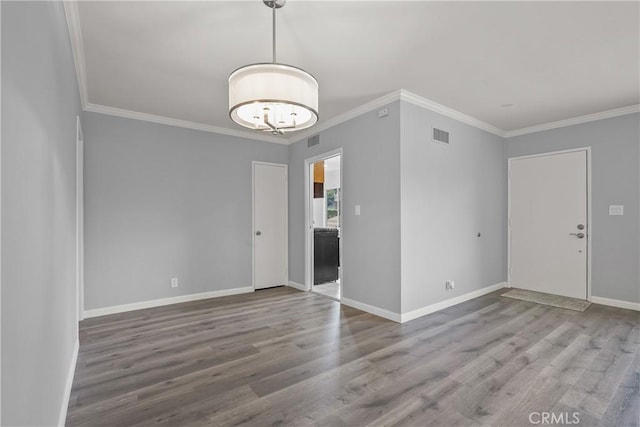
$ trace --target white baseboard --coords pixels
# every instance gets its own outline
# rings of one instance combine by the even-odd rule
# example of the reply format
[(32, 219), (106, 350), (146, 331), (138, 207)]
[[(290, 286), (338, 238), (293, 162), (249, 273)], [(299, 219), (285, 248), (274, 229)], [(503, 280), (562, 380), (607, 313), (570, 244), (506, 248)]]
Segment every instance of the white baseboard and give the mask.
[(599, 304), (604, 305), (626, 309), (640, 311), (640, 303), (612, 299), (601, 297), (591, 296), (591, 302), (595, 304)]
[(307, 291), (306, 286), (297, 282), (289, 281), (288, 284), (288, 286), (295, 288), (302, 291)]
[(503, 288), (507, 287), (507, 282), (502, 282), (497, 284), (492, 285), (449, 299), (436, 303), (402, 314), (400, 322), (402, 323), (424, 316), (461, 303), (471, 299), (476, 298)]
[(401, 315), (399, 314), (379, 307), (342, 297), (340, 301), (342, 305), (343, 304), (387, 319), (400, 323), (401, 321)]
[(64, 427), (66, 421), (67, 411), (69, 403), (76, 367), (79, 350), (79, 340), (77, 337), (76, 339), (68, 371), (63, 398), (59, 414), (58, 426)]
[(255, 290), (251, 285), (247, 287), (243, 287), (193, 294), (179, 296), (152, 300), (114, 306), (92, 309), (84, 311), (84, 319), (89, 318), (118, 313), (161, 306), (179, 303), (199, 300), (227, 296), (252, 292)]

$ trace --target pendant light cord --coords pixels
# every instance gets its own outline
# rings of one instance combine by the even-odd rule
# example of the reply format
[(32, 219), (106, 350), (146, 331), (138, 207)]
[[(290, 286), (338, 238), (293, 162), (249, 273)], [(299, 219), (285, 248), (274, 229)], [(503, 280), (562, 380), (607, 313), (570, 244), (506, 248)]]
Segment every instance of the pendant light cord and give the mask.
[(272, 29), (273, 27), (272, 36), (272, 42), (273, 58), (273, 62), (275, 65), (276, 61), (276, 0), (273, 0), (272, 9)]

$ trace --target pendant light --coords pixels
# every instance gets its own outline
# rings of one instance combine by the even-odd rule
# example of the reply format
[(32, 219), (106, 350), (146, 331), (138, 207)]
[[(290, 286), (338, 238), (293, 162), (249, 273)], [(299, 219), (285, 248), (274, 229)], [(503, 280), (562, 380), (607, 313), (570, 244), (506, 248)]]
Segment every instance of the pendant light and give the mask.
[(289, 65), (276, 63), (276, 10), (284, 6), (286, 0), (263, 0), (264, 4), (272, 10), (272, 29), (273, 58), (272, 63), (260, 63), (247, 65), (236, 70), (229, 75), (229, 113), (232, 120), (242, 126), (256, 130), (271, 132), (276, 135), (282, 135), (286, 132), (304, 129), (312, 126), (318, 121), (318, 83), (312, 75), (299, 68)]

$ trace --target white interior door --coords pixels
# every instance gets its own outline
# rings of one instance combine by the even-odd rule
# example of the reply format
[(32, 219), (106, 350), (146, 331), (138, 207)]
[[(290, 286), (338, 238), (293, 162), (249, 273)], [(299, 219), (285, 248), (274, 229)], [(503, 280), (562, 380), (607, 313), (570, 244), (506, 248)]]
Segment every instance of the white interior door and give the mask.
[(530, 157), (510, 159), (509, 182), (510, 224), (510, 283), (512, 287), (583, 299), (587, 299), (587, 242), (588, 238), (587, 209), (587, 151), (578, 151)]
[(253, 178), (254, 194), (253, 207), (254, 211), (253, 238), (254, 262), (253, 270), (254, 288), (259, 289), (277, 286), (285, 285), (287, 281), (287, 248), (288, 242), (287, 231), (287, 193), (288, 189), (287, 180), (287, 165), (253, 162)]

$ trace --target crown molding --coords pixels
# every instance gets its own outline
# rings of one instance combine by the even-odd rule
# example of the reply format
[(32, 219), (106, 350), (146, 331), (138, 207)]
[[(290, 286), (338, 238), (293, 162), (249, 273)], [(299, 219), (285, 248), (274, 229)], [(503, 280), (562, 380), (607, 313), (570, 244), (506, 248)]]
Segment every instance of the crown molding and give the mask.
[(246, 131), (231, 129), (222, 127), (166, 117), (106, 106), (88, 103), (84, 109), (84, 111), (144, 121), (172, 126), (225, 135), (242, 138), (281, 144), (289, 144), (288, 140), (284, 138)]
[(397, 100), (402, 100), (501, 137), (507, 138), (594, 121), (640, 112), (640, 104), (605, 111), (510, 131), (505, 131), (496, 127), (407, 91), (400, 89), (392, 92), (323, 122), (314, 127), (295, 134), (288, 138), (268, 135), (261, 133), (231, 129), (224, 127), (216, 126), (112, 107), (89, 103), (83, 103), (83, 111), (92, 112), (179, 127), (249, 139), (280, 144), (290, 144), (303, 140), (361, 115), (375, 110)]
[(332, 118), (313, 127), (313, 128), (297, 133), (288, 140), (291, 144), (302, 140), (340, 124), (390, 103), (399, 100), (401, 95), (401, 90), (396, 90), (373, 100), (353, 109)]
[(72, 50), (72, 54), (74, 62), (79, 89), (81, 103), (83, 110), (88, 104), (88, 89), (86, 75), (86, 64), (84, 56), (84, 48), (83, 44), (80, 20), (77, 1), (70, 1), (64, 0), (63, 6), (68, 28)]
[(504, 137), (505, 131), (487, 123), (481, 121), (458, 111), (452, 109), (410, 92), (400, 89), (400, 99), (415, 105), (429, 110), (450, 118), (488, 132), (500, 137)]
[(640, 112), (640, 104), (633, 105), (609, 110), (576, 117), (523, 128), (505, 132), (503, 137), (508, 138), (548, 130), (569, 126), (625, 115), (636, 113)]
[(299, 133), (289, 139), (290, 143), (298, 142), (356, 117), (374, 110), (397, 100), (401, 100), (429, 110), (461, 122), (491, 133), (498, 136), (503, 137), (505, 133), (503, 130), (462, 113), (405, 90), (400, 89), (389, 93), (319, 124), (313, 128)]

